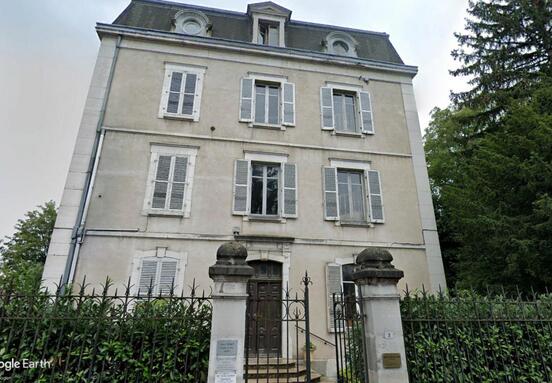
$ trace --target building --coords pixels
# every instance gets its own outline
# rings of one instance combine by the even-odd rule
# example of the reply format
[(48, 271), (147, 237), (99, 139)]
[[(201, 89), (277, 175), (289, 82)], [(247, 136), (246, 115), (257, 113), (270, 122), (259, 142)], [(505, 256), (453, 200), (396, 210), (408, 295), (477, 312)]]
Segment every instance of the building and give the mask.
[[(130, 279), (135, 291), (144, 291), (152, 280), (155, 293), (166, 292), (173, 278), (179, 288), (195, 281), (208, 290), (211, 282), (207, 272), (221, 243), (235, 238), (247, 245), (250, 262), (258, 272), (252, 284), (270, 294), (281, 295), (281, 287), (297, 288), (306, 269), (314, 281), (311, 298), (312, 333), (331, 340), (333, 328), (328, 302), (333, 291), (355, 292), (350, 280), (350, 266), (356, 253), (369, 246), (389, 248), (398, 267), (406, 272), (403, 284), (435, 290), (445, 282), (412, 82), (418, 68), (404, 64), (386, 34), (292, 20), (291, 11), (271, 2), (249, 4), (246, 14), (158, 0), (134, 0), (112, 24), (96, 24), (101, 44), (43, 275), (45, 286), (52, 287), (63, 274), (62, 282), (85, 280), (96, 287), (108, 276), (120, 287)], [(334, 350), (317, 344), (318, 369), (329, 371)]]

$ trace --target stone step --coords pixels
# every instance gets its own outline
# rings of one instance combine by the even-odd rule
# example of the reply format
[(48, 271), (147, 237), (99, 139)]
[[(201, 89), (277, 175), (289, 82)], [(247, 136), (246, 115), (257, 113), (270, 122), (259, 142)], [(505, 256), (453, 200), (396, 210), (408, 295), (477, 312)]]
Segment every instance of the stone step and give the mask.
[(279, 369), (280, 368), (293, 368), (296, 366), (296, 362), (294, 359), (280, 358), (271, 358), (267, 359), (267, 358), (260, 357), (258, 358), (251, 358), (247, 361), (250, 368), (266, 368), (267, 366), (276, 368), (277, 365)]
[[(306, 383), (306, 375), (300, 375), (294, 377), (288, 376), (284, 376), (264, 378), (250, 377), (245, 380), (248, 383)], [(321, 382), (321, 375), (315, 372), (311, 372), (311, 383), (316, 383)]]
[(271, 368), (273, 367), (265, 368), (251, 368), (251, 365), (248, 370), (244, 371), (244, 375), (250, 378), (254, 377), (257, 378), (275, 378), (284, 376), (295, 377), (306, 374), (306, 369), (303, 367), (284, 368)]

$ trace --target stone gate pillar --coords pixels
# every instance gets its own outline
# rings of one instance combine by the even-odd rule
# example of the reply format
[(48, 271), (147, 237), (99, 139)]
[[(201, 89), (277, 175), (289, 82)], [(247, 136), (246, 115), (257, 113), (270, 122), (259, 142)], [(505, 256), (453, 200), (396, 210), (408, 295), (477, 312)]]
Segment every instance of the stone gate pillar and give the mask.
[(370, 383), (409, 383), (406, 363), (404, 342), (400, 310), (400, 297), (397, 287), (397, 283), (404, 275), (403, 271), (396, 269), (391, 263), (393, 259), (389, 251), (379, 248), (367, 248), (357, 256), (355, 270), (353, 274), (353, 279), (360, 290), (365, 318), (364, 327), (365, 331), (368, 375)]
[(254, 269), (246, 264), (247, 252), (246, 248), (236, 241), (221, 244), (217, 252), (217, 262), (209, 268), (209, 275), (214, 282), (214, 288), (212, 296), (213, 311), (212, 318), (209, 364), (208, 383), (243, 383), (244, 352), (247, 293), (247, 282), (254, 273)]

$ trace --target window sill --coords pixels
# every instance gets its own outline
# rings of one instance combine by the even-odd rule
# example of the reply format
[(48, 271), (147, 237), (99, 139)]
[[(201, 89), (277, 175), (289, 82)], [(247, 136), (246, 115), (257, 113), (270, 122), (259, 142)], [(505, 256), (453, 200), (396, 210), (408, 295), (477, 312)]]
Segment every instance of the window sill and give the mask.
[(364, 137), (363, 133), (341, 132), (333, 130), (332, 135), (343, 136), (353, 137), (358, 138), (364, 138)]
[(279, 223), (286, 223), (286, 218), (285, 218), (278, 216), (270, 217), (272, 216), (256, 216), (250, 215), (248, 216), (244, 216), (243, 220), (247, 222), (247, 221), (252, 222), (260, 222)]
[(270, 124), (254, 123), (250, 123), (247, 125), (251, 128), (256, 128), (274, 130), (286, 130), (286, 128), (284, 125), (278, 124)]
[(149, 209), (144, 211), (143, 210), (142, 215), (149, 216), (170, 217), (181, 218), (189, 218), (189, 216), (185, 216), (185, 213), (182, 211), (173, 211), (161, 210)]
[(349, 227), (365, 227), (370, 228), (374, 227), (374, 224), (369, 222), (349, 221), (336, 221), (336, 226)]
[(186, 115), (170, 114), (166, 113), (159, 117), (165, 119), (177, 120), (194, 121), (198, 121), (198, 117), (197, 119), (192, 115)]

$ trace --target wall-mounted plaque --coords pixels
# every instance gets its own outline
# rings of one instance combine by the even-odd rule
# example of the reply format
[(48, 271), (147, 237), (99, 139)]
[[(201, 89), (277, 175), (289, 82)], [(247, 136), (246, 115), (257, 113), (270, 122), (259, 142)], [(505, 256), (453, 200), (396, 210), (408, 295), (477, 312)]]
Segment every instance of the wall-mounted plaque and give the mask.
[(383, 353), (383, 367), (387, 369), (401, 368), (401, 357), (400, 353)]
[(215, 375), (215, 383), (236, 383), (237, 369), (238, 339), (222, 339), (217, 341), (216, 346)]

